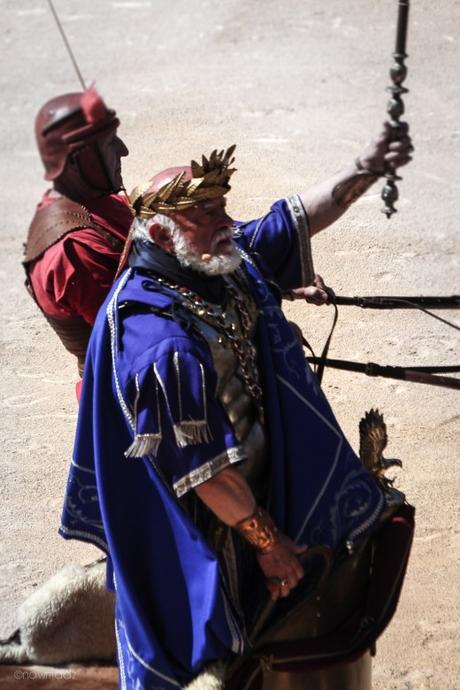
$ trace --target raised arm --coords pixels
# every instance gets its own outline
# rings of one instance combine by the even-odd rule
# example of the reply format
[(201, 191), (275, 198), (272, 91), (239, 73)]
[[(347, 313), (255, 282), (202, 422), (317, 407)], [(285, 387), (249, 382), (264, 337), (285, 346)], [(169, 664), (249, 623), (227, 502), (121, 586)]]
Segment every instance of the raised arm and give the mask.
[(326, 180), (310, 187), (300, 195), (304, 207), (310, 221), (310, 235), (314, 235), (327, 227), (340, 218), (347, 208), (375, 183), (377, 179), (383, 175), (387, 165), (394, 169), (406, 164), (410, 161), (413, 148), (407, 125), (402, 124), (397, 129), (392, 127), (388, 123), (384, 123), (383, 129), (377, 138), (368, 145), (361, 155), (357, 157), (353, 163)]

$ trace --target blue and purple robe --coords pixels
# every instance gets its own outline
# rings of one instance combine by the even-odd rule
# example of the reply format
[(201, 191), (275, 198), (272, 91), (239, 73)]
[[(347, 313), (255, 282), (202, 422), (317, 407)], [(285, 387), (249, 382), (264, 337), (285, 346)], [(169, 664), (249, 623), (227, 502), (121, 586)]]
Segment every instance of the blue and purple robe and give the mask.
[[(62, 536), (91, 542), (107, 553), (112, 571), (108, 577), (116, 592), (116, 621), (121, 689), (131, 690), (170, 690), (186, 686), (206, 665), (245, 650), (245, 622), (233, 606), (217, 555), (212, 551), (199, 524), (184, 507), (182, 496), (226, 467), (246, 459), (222, 405), (215, 395), (217, 377), (208, 345), (194, 333), (177, 304), (177, 294), (166, 288), (155, 290), (144, 272), (130, 268), (119, 278), (98, 315), (87, 356), (77, 432), (60, 531)], [(307, 217), (297, 196), (276, 202), (265, 217), (237, 227), (234, 238), (243, 258), (242, 265), (260, 313), (256, 332), (268, 438), (267, 470), (270, 474), (268, 509), (278, 527), (298, 543), (334, 547), (359, 541), (375, 528), (385, 505), (381, 492), (348, 443), (269, 285), (273, 281), (283, 290), (309, 284), (313, 278)], [(254, 598), (265, 596), (261, 572), (254, 574)]]

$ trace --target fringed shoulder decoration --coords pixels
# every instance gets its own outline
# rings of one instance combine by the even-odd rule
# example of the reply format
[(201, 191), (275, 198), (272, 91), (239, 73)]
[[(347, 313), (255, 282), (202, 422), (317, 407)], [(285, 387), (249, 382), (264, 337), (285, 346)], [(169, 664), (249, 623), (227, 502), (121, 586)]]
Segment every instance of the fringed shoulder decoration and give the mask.
[(125, 457), (133, 457), (138, 458), (150, 455), (156, 456), (162, 438), (159, 393), (159, 384), (152, 366), (135, 375), (134, 423), (135, 427), (134, 441), (124, 453)]
[(165, 399), (168, 412), (173, 428), (175, 439), (178, 447), (208, 443), (212, 440), (207, 417), (206, 392), (206, 380), (204, 366), (193, 354), (175, 351), (172, 355), (163, 356), (154, 366), (155, 373)]
[(174, 437), (178, 447), (208, 443), (212, 440), (208, 423), (206, 397), (206, 378), (203, 364), (192, 354), (175, 352), (161, 357), (155, 362), (136, 374), (134, 378), (134, 401), (133, 405), (134, 435), (133, 442), (125, 452), (125, 457), (139, 458), (149, 455), (156, 457), (163, 437), (161, 411), (165, 409), (174, 433)]

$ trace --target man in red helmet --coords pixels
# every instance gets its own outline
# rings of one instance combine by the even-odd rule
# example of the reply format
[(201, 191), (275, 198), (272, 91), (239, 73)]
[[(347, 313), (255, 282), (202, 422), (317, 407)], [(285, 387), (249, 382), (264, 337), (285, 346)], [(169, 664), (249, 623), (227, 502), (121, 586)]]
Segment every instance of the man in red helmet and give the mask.
[(99, 307), (112, 284), (132, 219), (132, 214), (124, 196), (117, 194), (124, 187), (121, 172), (121, 157), (128, 155), (128, 149), (117, 135), (119, 121), (114, 110), (108, 108), (95, 89), (93, 86), (84, 92), (61, 95), (47, 102), (38, 112), (35, 123), (35, 129), (38, 148), (45, 170), (45, 179), (52, 182), (53, 187), (45, 193), (37, 209), (29, 229), (23, 261), (27, 276), (26, 286), (66, 348), (77, 357), (79, 372), (81, 376), (90, 332)]

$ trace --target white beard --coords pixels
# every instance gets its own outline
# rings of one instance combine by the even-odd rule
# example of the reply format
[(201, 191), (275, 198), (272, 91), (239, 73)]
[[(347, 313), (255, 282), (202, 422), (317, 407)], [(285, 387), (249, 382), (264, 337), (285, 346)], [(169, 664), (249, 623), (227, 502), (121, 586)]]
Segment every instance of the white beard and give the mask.
[[(230, 251), (219, 254), (213, 254), (209, 260), (205, 261), (199, 256), (195, 254), (189, 242), (183, 235), (180, 229), (173, 230), (171, 235), (174, 246), (175, 255), (181, 266), (192, 269), (210, 276), (222, 275), (231, 273), (237, 269), (240, 264), (242, 259), (233, 243)], [(222, 230), (214, 237), (212, 249), (222, 239), (231, 237), (231, 231), (227, 230)]]

